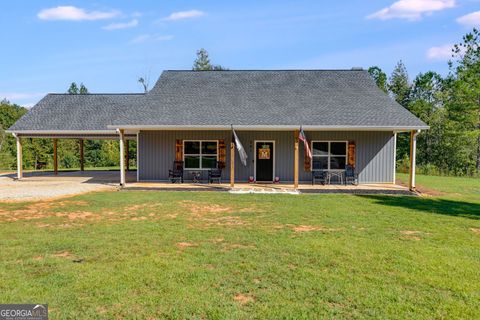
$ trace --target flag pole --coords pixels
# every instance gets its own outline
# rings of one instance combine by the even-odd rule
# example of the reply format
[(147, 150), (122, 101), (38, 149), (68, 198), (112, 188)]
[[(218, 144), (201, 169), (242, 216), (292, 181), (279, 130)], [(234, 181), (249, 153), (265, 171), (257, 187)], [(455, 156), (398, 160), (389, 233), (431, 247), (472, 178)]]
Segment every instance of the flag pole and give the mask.
[(235, 142), (233, 130), (233, 123), (231, 126), (232, 133), (231, 137), (230, 152), (230, 187), (232, 188), (234, 187), (234, 183), (235, 175), (234, 168), (235, 148)]

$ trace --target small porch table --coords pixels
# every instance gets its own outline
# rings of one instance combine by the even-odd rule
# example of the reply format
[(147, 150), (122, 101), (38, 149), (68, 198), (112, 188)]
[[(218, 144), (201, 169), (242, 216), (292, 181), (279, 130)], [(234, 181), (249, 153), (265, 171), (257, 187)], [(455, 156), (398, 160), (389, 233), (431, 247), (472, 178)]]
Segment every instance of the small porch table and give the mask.
[(331, 179), (333, 178), (337, 178), (340, 182), (341, 184), (345, 184), (344, 183), (345, 170), (328, 170), (327, 173), (326, 179), (328, 184), (331, 184)]

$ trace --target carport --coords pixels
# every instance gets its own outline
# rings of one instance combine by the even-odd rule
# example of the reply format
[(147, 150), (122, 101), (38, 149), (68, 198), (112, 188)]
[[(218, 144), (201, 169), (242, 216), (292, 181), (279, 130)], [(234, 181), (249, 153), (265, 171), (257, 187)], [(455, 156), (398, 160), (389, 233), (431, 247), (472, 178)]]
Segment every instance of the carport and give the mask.
[(124, 185), (126, 180), (125, 175), (125, 171), (130, 171), (129, 164), (130, 155), (129, 152), (129, 141), (133, 140), (137, 141), (137, 135), (130, 133), (126, 134), (123, 130), (119, 130), (118, 133), (116, 131), (106, 132), (41, 132), (12, 132), (12, 133), (16, 139), (17, 151), (17, 173), (16, 178), (19, 180), (23, 178), (23, 152), (22, 139), (29, 138), (36, 138), (51, 139), (53, 146), (53, 172), (56, 177), (59, 171), (58, 164), (58, 139), (73, 139), (78, 141), (80, 158), (79, 160), (81, 172), (85, 171), (84, 144), (85, 140), (118, 140), (120, 147), (120, 185)]
[(85, 140), (119, 140), (120, 152), (119, 156), (120, 170), (119, 178), (121, 187), (125, 185), (125, 170), (129, 170), (127, 158), (129, 160), (128, 147), (129, 141), (137, 141), (137, 132), (112, 129), (108, 127), (115, 119), (133, 111), (139, 100), (144, 94), (87, 94), (83, 95), (61, 94), (48, 94), (41, 100), (26, 114), (6, 131), (13, 134), (16, 139), (17, 149), (17, 179), (23, 179), (22, 140), (26, 138), (38, 138), (51, 139), (53, 146), (53, 173), (58, 176), (59, 170), (57, 146), (60, 139), (73, 139), (78, 141), (81, 173), (85, 170), (84, 145)]

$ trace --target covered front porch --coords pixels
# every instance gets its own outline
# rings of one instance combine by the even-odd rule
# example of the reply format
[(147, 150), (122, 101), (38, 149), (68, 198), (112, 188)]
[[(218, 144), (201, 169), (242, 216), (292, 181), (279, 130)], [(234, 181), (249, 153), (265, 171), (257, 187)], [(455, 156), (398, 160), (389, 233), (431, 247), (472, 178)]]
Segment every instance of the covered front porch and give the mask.
[[(120, 147), (120, 167), (119, 174), (120, 186), (125, 187), (127, 183), (128, 159), (128, 142), (131, 138), (137, 141), (137, 163), (136, 182), (130, 187), (140, 189), (209, 189), (218, 190), (226, 188), (239, 192), (266, 190), (295, 190), (305, 192), (333, 192), (375, 191), (379, 190), (396, 191), (404, 189), (395, 185), (395, 152), (396, 132), (388, 131), (306, 131), (314, 157), (310, 161), (305, 154), (306, 149), (299, 138), (299, 130), (283, 131), (240, 130), (236, 133), (245, 146), (248, 159), (245, 163), (240, 159), (235, 142), (231, 139), (232, 131), (224, 130), (134, 130), (118, 129), (107, 134), (75, 134), (71, 133), (27, 134), (16, 134), (17, 142), (17, 179), (23, 179), (22, 150), (22, 139), (28, 137), (52, 138), (54, 146), (54, 175), (58, 175), (56, 148), (57, 139), (79, 139), (79, 147), (83, 150), (83, 140), (95, 138), (118, 139)], [(329, 171), (341, 171), (351, 162), (357, 171), (359, 185), (343, 183), (312, 185), (312, 172), (325, 169), (318, 166), (326, 165)], [(410, 131), (410, 176), (408, 190), (415, 191), (415, 169), (416, 137), (418, 130)], [(223, 168), (219, 186), (199, 184), (189, 182), (206, 182), (205, 177), (212, 163)], [(182, 163), (182, 180), (187, 183), (170, 183), (168, 173), (176, 160)]]

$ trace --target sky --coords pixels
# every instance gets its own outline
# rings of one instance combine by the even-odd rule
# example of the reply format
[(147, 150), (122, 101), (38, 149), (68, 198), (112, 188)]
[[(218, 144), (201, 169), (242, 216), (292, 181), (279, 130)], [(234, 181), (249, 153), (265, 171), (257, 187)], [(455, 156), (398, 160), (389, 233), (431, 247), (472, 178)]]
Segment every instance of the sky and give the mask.
[(463, 35), (480, 25), (480, 0), (344, 0), (340, 1), (274, 0), (211, 1), (207, 0), (159, 1), (119, 1), (107, 0), (85, 1), (2, 1), (0, 5), (0, 32), (2, 43), (0, 54), (0, 97), (29, 108), (50, 92), (66, 92), (71, 82), (84, 83), (91, 93), (142, 92), (142, 87), (137, 81), (139, 77), (148, 78), (151, 88), (163, 70), (191, 69), (197, 49), (206, 48), (213, 63), (232, 69), (345, 69), (378, 65), (389, 75), (398, 61), (403, 60), (412, 79), (420, 72), (433, 70), (445, 75), (449, 72), (447, 63), (452, 45), (461, 41)]

